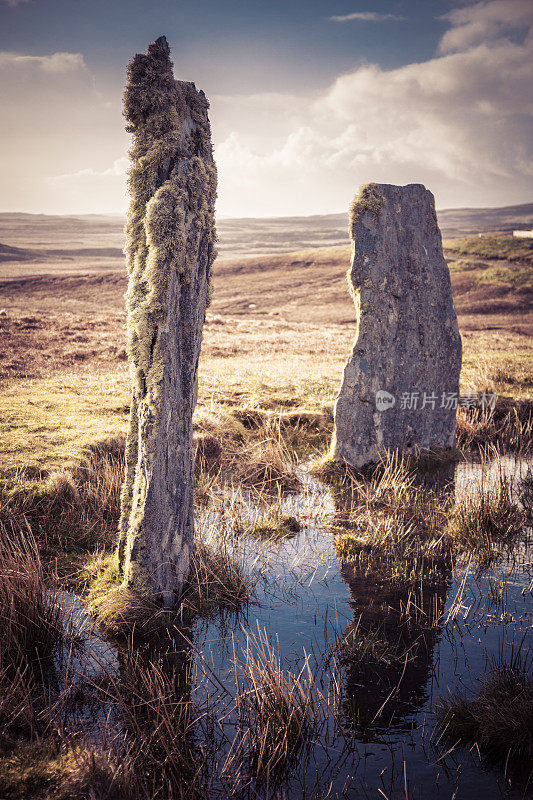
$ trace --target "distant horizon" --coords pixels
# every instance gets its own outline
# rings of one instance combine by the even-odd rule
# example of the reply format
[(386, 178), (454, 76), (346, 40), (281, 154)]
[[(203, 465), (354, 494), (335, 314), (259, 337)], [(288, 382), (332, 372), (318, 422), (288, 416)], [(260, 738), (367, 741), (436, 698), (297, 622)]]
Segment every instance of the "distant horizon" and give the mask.
[[(69, 217), (73, 218), (80, 217), (115, 217), (125, 219), (128, 212), (88, 212), (66, 213), (29, 212), (23, 211), (10, 211), (2, 210), (0, 215), (42, 216), (49, 217)], [(230, 216), (224, 215), (216, 216), (217, 220), (230, 220), (275, 219), (306, 218), (318, 217), (339, 216), (343, 214), (350, 214), (348, 209), (345, 211), (335, 211), (318, 214), (294, 214), (274, 216), (266, 215), (242, 216)], [(502, 210), (514, 208), (518, 208), (522, 206), (533, 206), (533, 199), (530, 201), (500, 205), (474, 206), (449, 206), (442, 208), (436, 207), (437, 213), (452, 211), (469, 211)]]

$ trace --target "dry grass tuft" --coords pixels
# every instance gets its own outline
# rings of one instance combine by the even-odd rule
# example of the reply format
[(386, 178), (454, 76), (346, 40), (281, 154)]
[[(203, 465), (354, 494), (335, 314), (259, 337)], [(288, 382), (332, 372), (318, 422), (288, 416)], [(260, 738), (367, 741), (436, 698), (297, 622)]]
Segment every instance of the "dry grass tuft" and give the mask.
[(533, 761), (533, 678), (523, 665), (499, 666), (485, 679), (481, 691), (471, 700), (459, 695), (442, 702), (438, 710), (438, 727), (450, 742), (465, 744), (474, 741), (491, 760), (510, 765), (520, 771), (530, 772)]
[(522, 455), (530, 454), (533, 443), (533, 402), (528, 400), (514, 401), (499, 400), (494, 409), (484, 408), (459, 408), (457, 415), (457, 446), (464, 449), (482, 448), (491, 444)]
[(65, 471), (52, 472), (47, 481), (46, 488), (50, 513), (57, 516), (64, 515), (71, 516), (73, 512), (81, 512), (81, 500), (80, 493), (77, 486), (75, 485), (72, 473)]
[(198, 414), (197, 427), (201, 435), (198, 439), (196, 462), (198, 479), (199, 469), (212, 473), (216, 468), (219, 481), (229, 483), (237, 481), (255, 492), (276, 493), (280, 491), (293, 492), (299, 489), (300, 483), (295, 471), (295, 451), (288, 443), (277, 416), (253, 409), (243, 409), (229, 414)]
[(251, 768), (258, 782), (267, 782), (292, 765), (316, 732), (321, 722), (321, 701), (307, 658), (298, 675), (281, 670), (279, 655), (269, 642), (265, 633), (260, 631), (255, 635), (249, 634), (243, 663), (238, 665), (237, 679), (240, 684), (238, 688), (237, 703), (240, 721), (249, 733), (248, 751)]
[(242, 566), (237, 562), (236, 558), (226, 547), (220, 536), (210, 536), (207, 540), (197, 539), (192, 554), (189, 577), (181, 601), (180, 613), (184, 621), (197, 616), (207, 615), (220, 610), (237, 610), (250, 599), (251, 591), (250, 583)]
[(355, 562), (367, 572), (401, 584), (425, 582), (433, 583), (442, 581), (442, 568), (449, 556), (449, 546), (442, 532), (448, 498), (439, 499), (433, 491), (417, 483), (417, 474), (400, 455), (387, 455), (368, 480), (345, 473), (343, 489), (337, 497), (340, 529), (335, 536), (335, 547), (341, 562)]
[(32, 740), (44, 735), (50, 722), (47, 697), (42, 684), (43, 676), (53, 671), (55, 656), (63, 639), (63, 614), (60, 606), (57, 573), (44, 568), (36, 542), (28, 529), (10, 529), (0, 524), (0, 748), (14, 747), (20, 738)]
[(315, 459), (310, 466), (310, 472), (315, 476), (327, 484), (338, 487), (346, 486), (350, 486), (361, 472), (351, 467), (346, 463), (337, 460), (329, 453)]
[[(81, 550), (93, 549), (98, 546), (109, 547), (114, 542), (120, 510), (120, 493), (123, 480), (124, 464), (124, 437), (115, 437), (86, 448), (77, 466), (73, 469), (53, 472), (44, 483), (28, 486), (23, 483), (0, 487), (0, 522), (9, 528), (22, 528), (28, 526), (40, 546), (43, 555), (61, 562), (68, 558), (71, 553)], [(73, 573), (72, 564), (66, 563), (65, 572)]]
[(130, 649), (125, 656), (120, 680), (110, 679), (106, 691), (107, 696), (115, 703), (131, 745), (128, 753), (129, 771), (134, 782), (129, 788), (133, 796), (171, 798), (190, 798), (199, 797), (200, 773), (204, 773), (205, 765), (196, 749), (194, 734), (198, 714), (190, 698), (186, 661), (178, 665), (176, 658), (179, 654), (174, 652), (162, 655), (156, 651), (145, 655)]
[(223, 448), (221, 442), (214, 436), (208, 435), (198, 437), (195, 441), (195, 465), (197, 469), (211, 469), (219, 467), (222, 461)]
[(85, 564), (82, 571), (84, 587), (88, 602), (88, 611), (107, 634), (118, 639), (134, 637), (140, 640), (155, 638), (176, 624), (176, 613), (161, 608), (154, 603), (130, 589), (122, 586), (113, 554), (101, 553), (89, 559)]
[(89, 607), (91, 612), (104, 631), (117, 638), (126, 638), (130, 636), (149, 637), (168, 624), (171, 615), (132, 590), (119, 586), (114, 586), (99, 594), (94, 595)]
[(252, 535), (260, 539), (266, 539), (277, 540), (293, 536), (301, 530), (302, 526), (299, 520), (293, 515), (285, 513), (280, 502), (279, 502), (269, 508), (265, 513), (259, 514), (255, 518), (249, 531)]
[(447, 533), (452, 539), (482, 562), (488, 564), (495, 557), (505, 551), (510, 551), (517, 538), (523, 531), (527, 523), (527, 511), (519, 506), (512, 484), (500, 467), (496, 474), (487, 474), (483, 469), (479, 478), (464, 492), (457, 498), (447, 523)]
[(141, 789), (140, 773), (135, 773), (132, 760), (128, 753), (121, 753), (105, 744), (98, 746), (93, 743), (72, 740), (58, 741), (56, 737), (50, 735), (34, 743), (21, 746), (7, 756), (3, 757), (0, 763), (0, 796), (14, 800), (26, 800), (30, 797), (41, 800), (143, 800), (150, 795)]
[(367, 667), (371, 665), (388, 665), (397, 660), (399, 652), (399, 646), (395, 646), (379, 628), (375, 626), (365, 630), (361, 624), (362, 617), (361, 614), (355, 623), (351, 624), (338, 643), (335, 649), (341, 661), (355, 668)]
[(291, 492), (299, 491), (300, 482), (295, 472), (295, 466), (292, 460), (292, 455), (285, 445), (282, 439), (277, 437), (275, 432), (266, 430), (264, 438), (248, 446), (241, 454), (240, 458), (235, 465), (235, 478), (245, 485), (261, 493), (282, 491)]
[(85, 566), (85, 580), (89, 603), (89, 610), (103, 630), (117, 638), (135, 636), (141, 639), (151, 639), (176, 628), (196, 617), (208, 615), (223, 610), (236, 610), (249, 600), (251, 592), (250, 582), (243, 568), (220, 536), (212, 532), (204, 538), (197, 537), (193, 548), (188, 579), (178, 606), (171, 610), (164, 610), (132, 590), (121, 586), (113, 555), (102, 555), (92, 559)]
[(8, 749), (14, 746), (20, 739), (32, 740), (42, 733), (45, 722), (42, 712), (42, 703), (38, 701), (37, 686), (34, 671), (28, 666), (21, 666), (17, 668), (11, 663), (0, 665), (0, 749)]
[(63, 634), (62, 614), (59, 602), (59, 591), (57, 574), (44, 568), (37, 544), (30, 531), (9, 529), (3, 524), (0, 528), (0, 662), (4, 668), (13, 669), (14, 673), (25, 670), (26, 666), (51, 661)]
[(57, 760), (57, 788), (54, 794), (54, 800), (116, 800), (132, 800), (140, 795), (135, 789), (136, 777), (132, 760), (129, 754), (124, 755), (109, 747), (98, 747), (93, 744), (87, 743), (63, 747)]

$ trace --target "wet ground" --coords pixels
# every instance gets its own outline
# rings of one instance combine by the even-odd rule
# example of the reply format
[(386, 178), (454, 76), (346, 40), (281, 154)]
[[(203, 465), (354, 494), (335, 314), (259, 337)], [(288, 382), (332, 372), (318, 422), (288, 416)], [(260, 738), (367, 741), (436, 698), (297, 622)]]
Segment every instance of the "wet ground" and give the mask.
[[(235, 540), (234, 551), (255, 586), (251, 602), (240, 614), (225, 614), (198, 621), (189, 633), (192, 643), (187, 656), (193, 702), (200, 708), (228, 708), (224, 723), (210, 731), (220, 753), (228, 752), (241, 724), (235, 705), (236, 685), (248, 652), (257, 654), (268, 640), (282, 668), (296, 675), (309, 664), (322, 711), (308, 747), (300, 751), (278, 786), (268, 789), (277, 797), (415, 798), (454, 798), (460, 800), (528, 797), (528, 788), (501, 769), (487, 764), (477, 748), (453, 747), (435, 732), (435, 710), (438, 700), (458, 691), (470, 695), (478, 692), (482, 678), (502, 659), (510, 662), (520, 653), (524, 656), (532, 642), (533, 600), (533, 550), (530, 532), (526, 530), (514, 549), (483, 569), (468, 555), (441, 565), (431, 585), (389, 584), (357, 564), (338, 564), (332, 534), (340, 509), (329, 489), (303, 473), (303, 491), (283, 500), (284, 512), (297, 516), (303, 526), (298, 534), (266, 543), (245, 535)], [(104, 673), (119, 678), (121, 666), (115, 647), (100, 638), (75, 598), (65, 598), (65, 604), (74, 603), (78, 641), (62, 659), (73, 687)], [(505, 457), (492, 464), (460, 463), (442, 479), (439, 491), (469, 492), (479, 480), (490, 481), (497, 470), (503, 469), (519, 492), (530, 465)], [(342, 642), (355, 630), (354, 636), (377, 635), (380, 658), (364, 662), (342, 650)], [(81, 701), (78, 710), (88, 728), (114, 727), (112, 706)], [(211, 530), (224, 517), (219, 506), (202, 513), (196, 526)], [(240, 508), (240, 515), (252, 519), (258, 509), (240, 496), (226, 500)], [(214, 779), (213, 796), (224, 789)], [(198, 738), (205, 729), (199, 724)]]

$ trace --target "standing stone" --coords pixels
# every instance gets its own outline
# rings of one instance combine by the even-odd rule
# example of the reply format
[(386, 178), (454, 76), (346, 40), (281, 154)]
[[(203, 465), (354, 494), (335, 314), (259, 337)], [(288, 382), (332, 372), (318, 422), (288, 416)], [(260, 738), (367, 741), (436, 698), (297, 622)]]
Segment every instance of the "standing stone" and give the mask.
[(163, 36), (148, 47), (147, 54), (136, 55), (129, 66), (124, 101), (127, 130), (133, 134), (129, 180), (131, 200), (126, 230), (126, 251), (129, 280), (127, 295), (128, 343), (132, 380), (130, 424), (126, 448), (126, 468), (116, 561), (124, 586), (169, 608), (177, 601), (188, 575), (193, 536), (193, 477), (192, 416), (197, 396), (198, 363), (212, 266), (215, 255), (214, 205), (216, 194), (216, 169), (213, 161), (207, 99), (192, 83), (174, 80), (167, 41)]
[(443, 255), (441, 237), (435, 212), (433, 195), (420, 184), (398, 186), (371, 183), (363, 187), (351, 208), (352, 265), (347, 276), (356, 311), (357, 329), (354, 347), (345, 367), (343, 381), (335, 406), (335, 430), (332, 448), (333, 457), (356, 467), (378, 461), (385, 451), (397, 450), (409, 453), (434, 447), (449, 448), (455, 445), (456, 415), (462, 349), (456, 314), (452, 298), (449, 270)]

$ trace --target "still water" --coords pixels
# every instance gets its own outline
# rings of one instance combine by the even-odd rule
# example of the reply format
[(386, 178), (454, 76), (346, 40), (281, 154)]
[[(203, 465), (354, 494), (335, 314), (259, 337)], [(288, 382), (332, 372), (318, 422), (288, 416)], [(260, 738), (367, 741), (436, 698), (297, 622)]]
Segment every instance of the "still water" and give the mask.
[[(193, 644), (188, 654), (193, 700), (201, 708), (217, 699), (231, 707), (235, 692), (235, 676), (248, 651), (267, 638), (283, 669), (296, 674), (308, 663), (326, 710), (324, 723), (314, 732), (309, 748), (291, 766), (289, 778), (269, 790), (272, 797), (287, 798), (319, 797), (374, 798), (451, 798), (462, 800), (529, 797), (527, 786), (484, 761), (477, 748), (452, 747), (435, 732), (435, 709), (439, 699), (458, 692), (468, 695), (478, 692), (483, 677), (502, 659), (509, 660), (528, 651), (532, 641), (533, 599), (533, 548), (528, 530), (513, 550), (484, 569), (467, 557), (443, 565), (430, 586), (391, 589), (389, 583), (354, 565), (340, 565), (335, 554), (332, 531), (340, 511), (332, 493), (302, 471), (302, 492), (282, 500), (284, 513), (296, 515), (302, 524), (301, 532), (276, 542), (258, 542), (250, 537), (240, 537), (234, 551), (256, 587), (246, 610), (198, 621), (189, 633)], [(101, 669), (120, 675), (116, 648), (100, 638), (74, 597), (64, 601), (74, 605), (81, 644), (69, 653), (69, 673), (97, 674)], [(459, 463), (438, 490), (466, 493), (480, 480), (488, 481), (502, 468), (519, 492), (530, 465), (503, 457), (493, 464)], [(364, 667), (339, 654), (339, 644), (351, 629), (363, 632), (377, 629), (385, 655), (380, 663)], [(228, 713), (218, 747), (227, 750), (239, 723), (234, 714)], [(111, 710), (85, 708), (87, 726), (109, 725)], [(215, 507), (198, 517), (197, 528), (213, 528), (219, 512)], [(240, 496), (241, 513), (253, 517), (255, 506)]]

